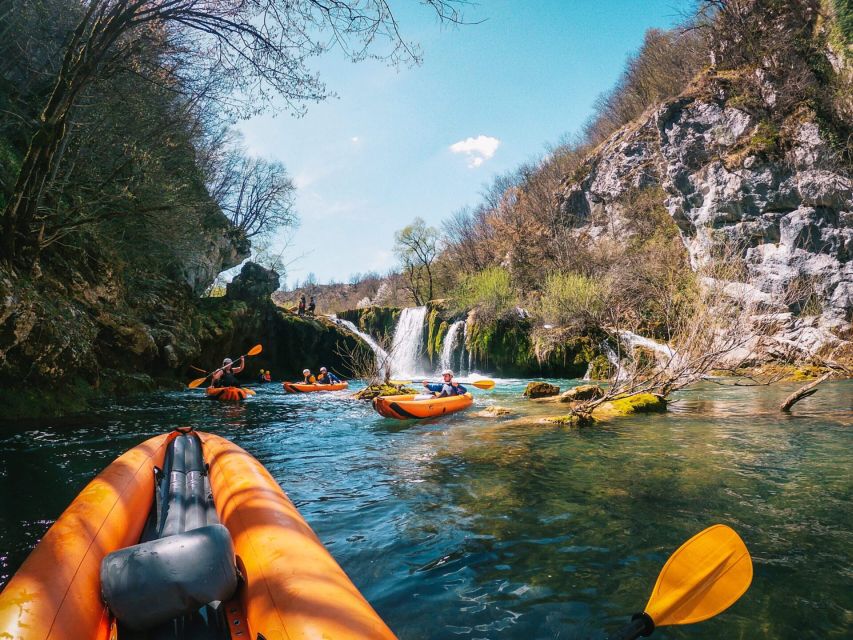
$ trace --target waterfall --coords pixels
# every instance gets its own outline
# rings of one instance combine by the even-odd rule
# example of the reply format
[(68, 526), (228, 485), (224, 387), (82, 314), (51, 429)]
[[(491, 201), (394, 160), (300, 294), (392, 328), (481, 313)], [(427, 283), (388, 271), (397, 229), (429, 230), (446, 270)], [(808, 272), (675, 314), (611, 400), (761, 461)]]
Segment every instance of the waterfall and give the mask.
[(427, 310), (426, 306), (403, 309), (397, 324), (393, 338), (391, 351), (392, 361), (391, 372), (393, 377), (411, 377), (423, 372), (421, 361), (424, 327)]
[(607, 342), (601, 342), (601, 348), (608, 360), (614, 368), (615, 372), (613, 379), (612, 378), (613, 384), (619, 383), (623, 377), (624, 379), (624, 371), (621, 365), (618, 355)]
[(368, 334), (360, 331), (353, 322), (337, 318), (333, 313), (330, 317), (335, 323), (344, 327), (359, 337), (368, 344), (375, 354), (377, 370), (380, 376), (384, 377), (384, 369), (389, 361), (388, 353)]
[(674, 350), (667, 345), (634, 333), (629, 331), (619, 331), (618, 335), (627, 345), (631, 349), (638, 347), (643, 347), (654, 352), (658, 360), (663, 359), (666, 361), (672, 360), (676, 355)]
[(460, 320), (453, 323), (449, 328), (445, 337), (440, 356), (440, 370), (453, 369), (453, 355), (458, 341), (459, 331), (465, 324), (465, 320)]
[(467, 372), (469, 375), (472, 370), (472, 352), (468, 348), (468, 324), (467, 319), (464, 325), (462, 354), (460, 357), (460, 369), (461, 369), (465, 360), (465, 356), (466, 350), (468, 355), (467, 360)]

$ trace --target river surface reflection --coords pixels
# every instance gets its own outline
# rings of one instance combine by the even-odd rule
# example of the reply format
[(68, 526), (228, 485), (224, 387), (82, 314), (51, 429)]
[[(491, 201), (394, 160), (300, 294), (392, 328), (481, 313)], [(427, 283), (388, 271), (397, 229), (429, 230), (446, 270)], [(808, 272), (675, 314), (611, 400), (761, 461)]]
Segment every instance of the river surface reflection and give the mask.
[[(279, 385), (269, 385), (243, 405), (220, 404), (191, 392), (153, 394), (110, 405), (72, 420), (6, 425), (0, 431), (0, 584), (4, 584), (57, 516), (92, 477), (118, 455), (147, 437), (181, 425), (191, 425), (235, 440), (267, 466), (332, 553), (400, 638), (602, 638), (644, 605), (666, 557), (685, 540), (708, 525), (721, 521), (738, 531), (752, 553), (755, 573), (752, 588), (730, 610), (710, 621), (687, 627), (661, 629), (655, 636), (674, 638), (850, 638), (853, 627), (853, 515), (850, 508), (853, 489), (853, 381), (826, 383), (816, 395), (799, 403), (791, 417), (778, 413), (778, 404), (797, 384), (765, 388), (736, 388), (707, 384), (679, 394), (669, 414), (625, 418), (600, 427), (578, 430), (539, 424), (532, 418), (558, 413), (553, 405), (520, 399), (525, 381), (503, 380), (493, 392), (477, 391), (473, 410), (428, 422), (396, 422), (381, 418), (366, 404), (348, 399), (345, 393), (284, 396)], [(492, 403), (514, 410), (507, 418), (478, 417), (477, 410)], [(566, 388), (578, 381), (554, 381)]]

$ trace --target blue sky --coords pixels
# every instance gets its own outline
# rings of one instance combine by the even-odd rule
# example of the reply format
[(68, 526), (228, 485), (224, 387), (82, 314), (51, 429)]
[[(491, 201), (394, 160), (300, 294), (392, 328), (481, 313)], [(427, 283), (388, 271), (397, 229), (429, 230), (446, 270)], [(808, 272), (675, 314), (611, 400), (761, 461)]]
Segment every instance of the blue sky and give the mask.
[[(646, 28), (672, 26), (689, 4), (684, 0), (485, 0), (464, 10), (466, 19), (482, 23), (463, 26), (440, 25), (431, 10), (413, 2), (396, 2), (402, 32), (421, 46), (424, 60), (421, 66), (393, 68), (379, 61), (352, 63), (336, 50), (317, 59), (314, 67), (337, 97), (309, 107), (305, 117), (263, 115), (239, 124), (250, 153), (282, 161), (297, 185), (296, 207), (301, 220), (284, 255), (289, 285), (313, 272), (320, 282), (347, 281), (354, 272), (385, 271), (394, 266), (393, 233), (419, 215), (436, 226), (458, 208), (478, 203), (480, 193), (492, 178), (542, 154), (546, 146), (578, 131), (590, 114), (596, 97), (613, 86), (622, 70), (626, 57), (640, 46)], [(272, 246), (285, 244), (279, 237)]]

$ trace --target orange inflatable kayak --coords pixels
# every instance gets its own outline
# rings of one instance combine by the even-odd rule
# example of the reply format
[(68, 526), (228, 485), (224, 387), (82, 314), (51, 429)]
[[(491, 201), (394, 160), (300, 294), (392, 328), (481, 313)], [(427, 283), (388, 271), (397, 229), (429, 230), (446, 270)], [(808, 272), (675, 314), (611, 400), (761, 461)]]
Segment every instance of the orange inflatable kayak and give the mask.
[(374, 398), (373, 405), (377, 412), (387, 418), (404, 419), (420, 419), (440, 416), (468, 408), (473, 402), (473, 397), (469, 392), (461, 395), (430, 399), (416, 400), (416, 395), (382, 396)]
[(322, 392), (325, 391), (336, 391), (343, 390), (348, 388), (348, 382), (344, 382), (331, 384), (308, 384), (284, 382), (283, 385), (284, 390), (288, 393)]
[(215, 435), (187, 430), (153, 437), (120, 456), (85, 487), (53, 525), (0, 594), (0, 638), (19, 640), (119, 640), (151, 632), (158, 638), (184, 637), (247, 640), (392, 638), (396, 637), (356, 588), (263, 466), (239, 446)]
[(221, 401), (238, 402), (243, 400), (250, 396), (255, 396), (255, 390), (240, 387), (207, 387), (207, 397)]

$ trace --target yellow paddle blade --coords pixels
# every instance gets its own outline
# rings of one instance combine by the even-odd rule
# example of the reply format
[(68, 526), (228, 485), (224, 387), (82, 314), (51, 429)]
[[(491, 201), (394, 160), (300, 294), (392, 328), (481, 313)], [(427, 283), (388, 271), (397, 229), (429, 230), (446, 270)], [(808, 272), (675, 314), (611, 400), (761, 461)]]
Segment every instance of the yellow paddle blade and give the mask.
[(695, 623), (717, 615), (738, 600), (751, 584), (753, 572), (751, 559), (745, 544), (734, 530), (727, 526), (719, 524), (710, 527), (699, 533), (683, 544), (668, 560), (659, 576), (645, 610), (657, 626)]
[(254, 356), (262, 352), (262, 345), (258, 344), (248, 351), (247, 356)]
[(247, 395), (252, 396), (256, 395), (256, 393), (254, 390), (250, 389), (246, 389)]
[(196, 388), (200, 386), (201, 384), (205, 382), (209, 376), (204, 376), (206, 377), (196, 379), (192, 381), (188, 384), (188, 388)]
[(491, 389), (495, 387), (495, 382), (490, 379), (481, 379), (476, 381), (468, 382), (463, 383), (466, 384), (470, 384), (478, 388), (486, 390)]
[(399, 386), (412, 384), (411, 380), (406, 381), (398, 380), (389, 380), (389, 384)]

